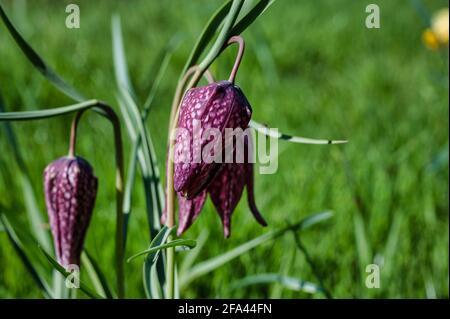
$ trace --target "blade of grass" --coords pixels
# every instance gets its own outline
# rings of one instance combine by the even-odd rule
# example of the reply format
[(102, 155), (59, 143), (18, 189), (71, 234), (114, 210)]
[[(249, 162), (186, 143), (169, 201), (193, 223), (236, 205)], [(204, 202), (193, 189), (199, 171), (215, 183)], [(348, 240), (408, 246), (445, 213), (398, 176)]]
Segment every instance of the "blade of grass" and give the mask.
[[(186, 247), (190, 249), (194, 248), (196, 245), (196, 241), (191, 239), (176, 239), (178, 240), (173, 240), (173, 241), (149, 248), (134, 255), (127, 259), (127, 262), (130, 262), (138, 257), (152, 253), (156, 252), (156, 251), (168, 248), (175, 247)], [(153, 260), (154, 264), (155, 260)]]
[(87, 250), (84, 250), (81, 257), (81, 261), (84, 269), (86, 270), (97, 293), (103, 297), (110, 299), (114, 299), (114, 296), (106, 278), (100, 267), (93, 257), (89, 254)]
[(354, 228), (355, 238), (360, 264), (360, 270), (364, 273), (366, 266), (371, 263), (372, 257), (372, 252), (369, 244), (367, 239), (364, 222), (360, 213), (355, 213), (354, 218)]
[[(181, 41), (180, 37), (177, 33), (169, 42), (167, 46), (161, 50), (154, 62), (152, 70), (149, 74), (150, 74), (153, 80), (148, 91), (149, 92), (143, 106), (142, 116), (145, 122), (147, 118), (157, 92), (162, 81), (162, 79), (166, 72), (173, 55), (173, 53), (178, 47)], [(153, 75), (156, 74), (156, 76)]]
[(123, 88), (133, 96), (133, 99), (137, 99), (135, 93), (129, 77), (129, 73), (126, 60), (125, 49), (124, 49), (120, 17), (117, 15), (113, 15), (111, 24), (112, 30), (113, 54), (114, 68), (116, 77), (116, 81), (119, 87)]
[[(158, 299), (162, 298), (164, 294), (163, 289), (164, 276), (160, 276), (157, 269), (160, 253), (160, 249), (154, 252), (147, 255), (144, 262), (143, 267), (143, 282), (145, 291), (147, 298), (154, 299)], [(167, 226), (163, 226), (158, 234), (154, 238), (150, 244), (149, 248), (157, 246), (162, 244), (166, 242), (170, 234), (174, 228), (168, 228)]]
[(284, 234), (288, 231), (302, 231), (309, 228), (314, 225), (330, 218), (333, 216), (332, 212), (327, 211), (327, 212), (318, 213), (307, 217), (299, 222), (280, 229), (269, 232), (240, 245), (233, 249), (220, 255), (194, 265), (187, 273), (183, 273), (180, 279), (180, 288), (184, 287), (193, 280), (214, 270), (237, 257), (262, 244), (272, 240)]
[(54, 72), (25, 40), (20, 34), (9, 19), (0, 3), (0, 17), (4, 23), (9, 32), (19, 47), (27, 58), (40, 73), (46, 78), (57, 88), (63, 93), (77, 101), (81, 101), (85, 99), (81, 93), (80, 93), (73, 87), (67, 83)]
[(322, 291), (325, 296), (329, 299), (332, 299), (332, 295), (330, 291), (326, 289), (323, 281), (323, 278), (318, 269), (312, 258), (304, 245), (300, 239), (299, 233), (293, 232), (294, 239), (297, 247), (303, 254), (314, 275), (318, 281), (320, 286), (322, 287)]
[[(156, 157), (148, 130), (146, 130), (143, 116), (140, 113), (134, 97), (129, 93), (133, 91), (128, 76), (128, 70), (122, 38), (122, 33), (120, 24), (120, 20), (116, 17), (112, 22), (112, 30), (114, 62), (117, 84), (119, 91), (118, 101), (124, 118), (126, 122), (128, 131), (137, 146), (135, 151), (140, 158), (140, 167), (144, 182), (144, 188), (146, 196), (148, 222), (150, 233), (150, 238), (154, 237), (156, 233), (160, 228), (160, 217), (162, 213), (162, 207), (163, 195), (159, 177), (159, 172), (156, 161)], [(158, 86), (163, 72), (161, 72), (159, 77), (154, 83), (147, 102), (146, 107), (143, 112), (147, 114), (153, 100), (153, 97), (156, 91), (155, 85)], [(135, 159), (132, 153), (130, 161), (129, 167), (135, 167)], [(131, 201), (131, 192), (128, 192), (126, 202)], [(129, 176), (128, 183), (133, 182), (135, 176)], [(132, 185), (127, 183), (126, 189), (132, 190)], [(131, 207), (126, 207), (129, 212), (131, 211)], [(130, 213), (127, 214), (129, 220)]]
[[(21, 183), (27, 213), (31, 231), (35, 236), (38, 242), (44, 247), (49, 250), (52, 248), (48, 232), (44, 228), (44, 220), (40, 210), (39, 210), (33, 187), (30, 179), (28, 170), (22, 155), (15, 133), (11, 124), (7, 122), (3, 124), (6, 134), (7, 141), (13, 151), (13, 155), (19, 169), (19, 179)], [(0, 113), (4, 113), (5, 109), (0, 91)]]
[(4, 214), (0, 211), (0, 222), (6, 232), (6, 233), (11, 244), (19, 257), (27, 270), (43, 294), (47, 298), (51, 298), (53, 295), (51, 291), (50, 287), (46, 281), (39, 273), (33, 264), (25, 250), (21, 241), (16, 234), (13, 228)]
[(357, 250), (357, 254), (359, 263), (360, 278), (362, 284), (360, 292), (364, 297), (368, 292), (364, 285), (366, 276), (365, 270), (368, 265), (372, 263), (372, 251), (366, 236), (365, 225), (361, 213), (358, 211), (354, 213), (353, 223), (354, 221), (354, 225), (355, 242)]
[(0, 121), (19, 121), (36, 120), (49, 118), (71, 113), (82, 110), (91, 108), (95, 111), (101, 115), (106, 116), (106, 112), (97, 106), (100, 102), (97, 100), (88, 100), (83, 102), (55, 108), (44, 109), (32, 111), (14, 112), (6, 112), (0, 113)]
[(119, 88), (121, 93), (121, 100), (126, 107), (129, 115), (132, 119), (132, 121), (137, 128), (137, 132), (141, 142), (141, 150), (142, 150), (145, 163), (145, 168), (148, 174), (147, 176), (144, 176), (144, 185), (147, 185), (146, 189), (148, 204), (147, 210), (149, 226), (151, 233), (150, 238), (154, 237), (160, 226), (160, 217), (162, 213), (162, 207), (161, 196), (158, 195), (160, 184), (159, 186), (160, 180), (156, 175), (155, 160), (152, 155), (148, 132), (145, 127), (141, 117), (137, 106), (131, 96), (123, 88)]
[[(66, 278), (71, 275), (71, 273), (67, 271), (49, 254), (40, 246), (38, 247), (53, 267), (56, 270)], [(83, 282), (80, 279), (80, 290), (82, 291), (88, 296), (94, 299), (103, 299), (103, 297), (99, 295), (90, 288)]]
[(206, 47), (214, 36), (217, 30), (227, 15), (231, 7), (232, 0), (229, 0), (220, 7), (212, 16), (202, 31), (184, 66), (180, 76), (180, 80), (188, 69), (197, 63), (201, 55), (204, 51)]
[(236, 35), (240, 35), (249, 26), (272, 5), (275, 1), (276, 0), (260, 0), (247, 14), (238, 21), (232, 29), (230, 33), (230, 36)]
[(186, 256), (183, 260), (180, 266), (180, 272), (183, 273), (187, 273), (188, 269), (190, 268), (197, 258), (202, 249), (205, 245), (209, 236), (209, 232), (207, 229), (203, 229), (198, 238), (197, 239), (197, 244), (196, 249), (191, 251), (190, 253), (186, 254)]
[(306, 137), (294, 136), (288, 135), (269, 128), (265, 125), (259, 123), (253, 120), (250, 120), (249, 126), (253, 128), (259, 132), (267, 136), (294, 143), (307, 144), (344, 144), (348, 142), (347, 140), (338, 140), (320, 139), (304, 138)]
[(266, 273), (264, 274), (260, 274), (248, 276), (232, 283), (231, 284), (229, 289), (232, 290), (240, 289), (248, 286), (260, 284), (273, 284), (277, 283), (288, 289), (295, 291), (300, 291), (312, 294), (320, 293), (324, 294), (322, 287), (310, 282), (295, 278), (281, 275), (276, 273)]

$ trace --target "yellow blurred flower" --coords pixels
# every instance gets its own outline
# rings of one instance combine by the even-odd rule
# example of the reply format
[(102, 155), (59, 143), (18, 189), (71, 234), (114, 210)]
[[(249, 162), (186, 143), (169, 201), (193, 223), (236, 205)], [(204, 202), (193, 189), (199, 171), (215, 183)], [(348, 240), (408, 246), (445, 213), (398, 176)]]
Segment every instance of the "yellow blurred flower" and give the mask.
[(422, 37), (423, 41), (427, 47), (431, 49), (436, 50), (441, 47), (448, 46), (449, 42), (449, 8), (443, 8), (435, 13), (432, 18), (431, 24), (430, 28), (428, 28), (423, 32)]
[(422, 37), (422, 39), (426, 46), (431, 49), (433, 50), (437, 50), (439, 47), (439, 43), (437, 38), (433, 31), (429, 28), (428, 28), (423, 32)]

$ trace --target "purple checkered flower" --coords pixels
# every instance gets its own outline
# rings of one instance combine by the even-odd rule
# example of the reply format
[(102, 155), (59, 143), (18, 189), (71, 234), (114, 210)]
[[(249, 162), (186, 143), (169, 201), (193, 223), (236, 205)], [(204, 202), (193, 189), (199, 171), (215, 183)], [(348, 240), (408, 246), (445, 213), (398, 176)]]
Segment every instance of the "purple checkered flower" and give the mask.
[[(250, 209), (258, 222), (265, 227), (266, 223), (256, 207), (253, 191), (253, 164), (248, 160), (250, 156), (243, 156), (246, 160), (240, 163), (236, 162), (236, 148), (231, 149), (233, 156), (233, 163), (226, 163), (219, 161), (206, 162), (201, 158), (196, 162), (194, 154), (202, 154), (206, 145), (215, 141), (202, 135), (204, 131), (212, 128), (218, 130), (222, 133), (220, 139), (222, 148), (219, 155), (223, 160), (229, 144), (225, 139), (224, 129), (234, 129), (238, 128), (245, 130), (248, 126), (252, 111), (248, 101), (240, 89), (229, 81), (221, 81), (202, 87), (193, 88), (187, 91), (181, 104), (179, 118), (177, 127), (187, 132), (187, 138), (181, 134), (176, 136), (174, 158), (183, 158), (183, 161), (175, 161), (174, 168), (174, 188), (177, 194), (179, 206), (179, 215), (178, 236), (186, 231), (198, 216), (209, 193), (223, 223), (225, 237), (230, 237), (231, 216), (241, 197), (245, 186), (247, 186), (247, 192)], [(244, 153), (249, 154), (252, 150), (251, 142), (245, 135)], [(162, 217), (162, 222), (165, 223), (165, 213)]]
[(204, 130), (217, 129), (222, 132), (223, 138), (221, 142), (224, 149), (226, 143), (223, 131), (227, 128), (235, 129), (239, 128), (246, 129), (250, 119), (252, 110), (247, 100), (240, 89), (230, 82), (222, 81), (202, 87), (193, 88), (187, 91), (181, 105), (179, 118), (177, 127), (189, 133), (188, 137), (180, 135), (176, 137), (175, 159), (183, 157), (183, 161), (175, 161), (174, 172), (174, 190), (189, 199), (196, 197), (212, 180), (221, 167), (221, 163), (213, 162), (207, 163), (200, 158), (196, 160), (195, 156), (201, 154), (210, 140), (202, 137)]
[(97, 190), (97, 179), (93, 173), (93, 169), (87, 161), (80, 157), (62, 157), (49, 164), (44, 171), (44, 186), (46, 203), (58, 262), (63, 266), (71, 264), (79, 265), (84, 240), (91, 217), (94, 206)]

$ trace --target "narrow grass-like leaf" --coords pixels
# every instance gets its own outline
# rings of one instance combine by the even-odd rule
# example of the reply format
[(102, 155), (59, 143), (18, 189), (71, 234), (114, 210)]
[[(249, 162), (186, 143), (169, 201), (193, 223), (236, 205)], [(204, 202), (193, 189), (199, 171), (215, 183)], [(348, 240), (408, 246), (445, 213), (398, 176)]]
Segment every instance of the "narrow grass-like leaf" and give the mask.
[[(115, 71), (119, 95), (117, 98), (130, 136), (134, 144), (129, 164), (131, 176), (129, 176), (125, 188), (129, 190), (126, 195), (125, 204), (129, 206), (123, 206), (127, 212), (127, 219), (126, 228), (130, 216), (131, 208), (131, 195), (132, 185), (136, 171), (134, 162), (137, 155), (143, 179), (147, 210), (147, 214), (150, 233), (150, 238), (154, 237), (160, 228), (160, 217), (162, 213), (163, 192), (159, 177), (159, 171), (157, 166), (156, 157), (148, 130), (146, 129), (144, 121), (145, 117), (141, 116), (139, 109), (136, 102), (136, 98), (132, 96), (133, 89), (130, 81), (128, 77), (128, 70), (122, 38), (122, 33), (120, 24), (120, 20), (116, 17), (112, 23), (113, 50)], [(148, 103), (144, 113), (148, 114), (148, 111), (153, 99), (154, 92), (152, 87), (153, 93), (150, 94)]]
[(180, 272), (182, 273), (186, 273), (186, 272), (192, 265), (196, 260), (198, 256), (202, 249), (205, 245), (209, 236), (209, 232), (207, 229), (203, 229), (198, 238), (197, 239), (197, 245), (195, 250), (193, 250), (187, 254), (180, 265)]
[(94, 287), (98, 294), (109, 299), (113, 299), (114, 296), (106, 278), (100, 267), (93, 257), (89, 254), (87, 250), (84, 250), (81, 257), (82, 266), (87, 272), (89, 276)]
[(365, 227), (361, 214), (355, 212), (354, 219), (354, 227), (355, 239), (361, 268), (361, 272), (364, 272), (365, 266), (371, 263), (372, 256), (372, 252), (366, 236)]
[[(158, 299), (163, 297), (163, 279), (165, 278), (160, 278), (157, 267), (158, 263), (158, 259), (160, 254), (160, 250), (156, 251), (148, 254), (145, 259), (143, 266), (143, 282), (145, 291), (148, 298), (153, 299)], [(176, 227), (168, 228), (167, 226), (163, 226), (159, 233), (155, 236), (150, 245), (149, 248), (155, 247), (160, 245), (166, 242), (169, 236)]]
[(77, 101), (81, 101), (86, 99), (83, 96), (83, 95), (57, 75), (44, 61), (36, 52), (25, 40), (16, 29), (11, 22), (7, 16), (1, 4), (0, 5), (0, 17), (4, 23), (16, 43), (28, 59), (39, 72), (46, 78), (57, 88), (63, 93)]
[(98, 113), (105, 116), (107, 114), (101, 109), (95, 106), (99, 104), (99, 101), (95, 100), (88, 100), (86, 101), (61, 107), (45, 109), (33, 111), (13, 112), (8, 112), (0, 113), (0, 121), (19, 121), (36, 120), (49, 118), (62, 115), (71, 113), (85, 109), (91, 108)]
[(195, 45), (188, 58), (181, 74), (180, 79), (182, 78), (185, 73), (189, 68), (197, 63), (201, 55), (204, 51), (206, 47), (214, 36), (221, 23), (222, 23), (230, 9), (232, 1), (229, 0), (220, 7), (212, 16), (202, 31)]
[(316, 139), (308, 138), (297, 136), (293, 136), (285, 134), (269, 128), (268, 127), (253, 120), (250, 120), (249, 126), (253, 128), (259, 132), (267, 136), (278, 139), (283, 140), (294, 143), (307, 144), (343, 144), (349, 142), (346, 140), (338, 140)]
[(291, 290), (296, 291), (300, 291), (312, 294), (319, 293), (323, 293), (323, 289), (319, 286), (313, 283), (295, 278), (281, 275), (276, 273), (267, 273), (263, 274), (260, 274), (248, 276), (230, 284), (230, 290), (234, 290), (243, 288), (249, 286), (259, 284), (280, 284), (284, 287)]
[(245, 29), (249, 26), (262, 14), (263, 14), (266, 9), (276, 1), (274, 0), (260, 0), (245, 16), (240, 19), (232, 29), (230, 33), (230, 36), (234, 35), (238, 35), (245, 31)]
[(28, 256), (27, 252), (25, 250), (21, 241), (16, 234), (13, 228), (4, 214), (0, 211), (0, 223), (5, 231), (11, 244), (27, 270), (30, 274), (35, 282), (46, 298), (51, 298), (53, 294), (52, 293), (50, 287), (46, 281), (39, 273)]
[(214, 270), (237, 257), (262, 244), (272, 240), (284, 234), (288, 231), (302, 231), (316, 224), (326, 220), (333, 216), (332, 212), (327, 211), (309, 216), (297, 223), (281, 229), (272, 231), (251, 240), (225, 253), (202, 262), (195, 265), (185, 273), (183, 273), (180, 279), (180, 284), (182, 288), (195, 279), (208, 273)]
[(122, 35), (120, 18), (118, 15), (114, 15), (112, 19), (112, 31), (113, 53), (114, 67), (116, 79), (118, 86), (123, 88), (129, 92), (135, 100), (135, 95), (134, 90), (129, 77), (129, 73), (127, 65), (125, 52), (123, 44), (123, 39)]
[[(174, 52), (178, 47), (181, 41), (180, 37), (177, 33), (169, 42), (167, 46), (163, 48), (156, 58), (153, 64), (152, 71), (149, 73), (152, 79), (151, 85), (148, 90), (148, 94), (143, 105), (142, 117), (145, 121), (147, 118), (157, 92), (159, 88), (168, 66), (172, 58)], [(156, 76), (153, 75), (156, 74)]]
[[(71, 273), (67, 271), (50, 255), (40, 246), (39, 247), (40, 249), (44, 255), (53, 267), (56, 270), (66, 278), (71, 275)], [(90, 288), (83, 282), (80, 279), (80, 289), (88, 296), (94, 299), (102, 299), (103, 297), (99, 295)]]
[(322, 287), (322, 291), (325, 296), (329, 299), (332, 299), (332, 295), (328, 289), (326, 289), (324, 284), (323, 277), (308, 251), (305, 246), (302, 242), (298, 233), (294, 232), (293, 233), (295, 242), (297, 247), (303, 254), (314, 275), (318, 281), (320, 286)]
[(151, 232), (150, 236), (152, 238), (160, 227), (160, 217), (162, 213), (163, 205), (161, 201), (162, 196), (158, 195), (162, 191), (160, 183), (159, 176), (155, 163), (155, 160), (152, 155), (149, 135), (140, 114), (137, 106), (129, 93), (122, 88), (118, 88), (121, 93), (120, 100), (121, 98), (122, 103), (126, 108), (129, 116), (137, 129), (138, 138), (141, 140), (141, 148), (145, 164), (143, 170), (149, 175), (144, 175), (144, 184), (146, 193), (147, 207), (147, 211), (149, 226)]
[(124, 220), (124, 247), (126, 246), (128, 226), (130, 216), (131, 212), (132, 192), (134, 185), (136, 173), (136, 167), (137, 159), (136, 161), (138, 147), (138, 143), (134, 142), (131, 149), (129, 158), (128, 165), (127, 177), (125, 185), (123, 206)]
[[(146, 255), (157, 252), (157, 251), (168, 248), (173, 247), (185, 247), (191, 249), (195, 247), (196, 245), (196, 241), (191, 239), (177, 239), (166, 243), (152, 247), (136, 254), (127, 259), (127, 262), (130, 262), (135, 259), (141, 256)], [(155, 261), (153, 258), (152, 262), (154, 263)]]
[[(24, 160), (13, 128), (10, 123), (6, 122), (4, 126), (6, 133), (6, 139), (12, 150), (15, 161), (19, 169), (18, 173), (21, 184), (27, 213), (30, 224), (31, 231), (35, 236), (38, 242), (46, 249), (51, 250), (51, 244), (48, 232), (44, 229), (44, 218), (39, 209), (26, 164)], [(5, 110), (2, 97), (0, 91), (0, 114), (4, 112)]]
[(401, 237), (401, 228), (404, 223), (404, 214), (395, 214), (387, 237), (386, 242), (383, 253), (384, 262), (383, 269), (383, 278), (390, 278), (391, 274), (394, 264), (394, 259), (397, 252), (398, 244)]

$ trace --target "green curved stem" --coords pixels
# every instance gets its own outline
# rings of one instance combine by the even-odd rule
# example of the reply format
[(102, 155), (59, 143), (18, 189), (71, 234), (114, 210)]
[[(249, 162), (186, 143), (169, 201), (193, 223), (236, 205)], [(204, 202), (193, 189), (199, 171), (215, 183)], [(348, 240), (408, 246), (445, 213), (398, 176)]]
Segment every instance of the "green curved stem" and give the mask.
[(111, 107), (103, 102), (96, 100), (89, 100), (84, 102), (57, 108), (43, 110), (20, 112), (10, 112), (0, 113), (0, 121), (16, 121), (39, 120), (64, 115), (78, 111), (81, 112), (90, 109), (109, 119), (113, 126), (115, 149), (116, 171), (116, 256), (117, 286), (119, 298), (123, 298), (125, 289), (124, 280), (124, 256), (123, 233), (124, 216), (122, 211), (123, 201), (123, 186), (124, 174), (123, 147), (121, 135), (121, 131), (119, 118)]

